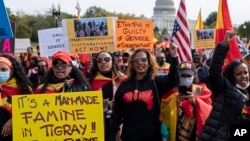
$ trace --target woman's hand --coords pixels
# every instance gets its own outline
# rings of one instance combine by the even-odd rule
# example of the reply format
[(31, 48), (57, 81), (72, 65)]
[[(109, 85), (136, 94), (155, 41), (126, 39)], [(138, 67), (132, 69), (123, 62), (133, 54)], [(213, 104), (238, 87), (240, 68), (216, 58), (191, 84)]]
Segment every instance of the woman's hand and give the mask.
[(224, 37), (224, 39), (222, 43), (226, 45), (228, 45), (231, 40), (232, 40), (235, 35), (237, 35), (237, 33), (232, 30), (228, 30), (227, 32), (226, 30), (226, 33)]
[(179, 103), (180, 103), (184, 100), (187, 100), (194, 105), (195, 105), (195, 103), (194, 94), (191, 92), (187, 91), (187, 92), (184, 96), (183, 94), (178, 96), (177, 101)]
[(103, 99), (103, 104), (104, 112), (106, 112), (108, 110), (109, 98), (105, 99)]
[(175, 43), (171, 42), (169, 48), (170, 48), (169, 51), (171, 55), (171, 57), (176, 58), (178, 56), (177, 51), (178, 47)]
[(2, 129), (1, 135), (4, 136), (8, 136), (12, 134), (12, 118), (10, 118), (4, 125)]

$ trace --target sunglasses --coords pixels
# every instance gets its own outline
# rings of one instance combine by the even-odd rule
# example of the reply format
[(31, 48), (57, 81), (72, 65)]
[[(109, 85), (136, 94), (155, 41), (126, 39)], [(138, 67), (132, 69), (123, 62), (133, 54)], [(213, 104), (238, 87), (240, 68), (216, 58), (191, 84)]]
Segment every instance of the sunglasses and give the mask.
[(148, 59), (146, 58), (135, 58), (135, 60), (134, 58), (132, 62), (135, 63), (137, 63), (138, 65), (139, 61), (144, 63), (148, 61)]
[(107, 63), (111, 61), (111, 58), (110, 57), (107, 57), (103, 58), (98, 58), (97, 61), (99, 63), (103, 63), (103, 62)]
[(53, 67), (58, 68), (60, 67), (65, 68), (68, 66), (72, 66), (70, 64), (64, 63), (55, 63), (54, 62)]

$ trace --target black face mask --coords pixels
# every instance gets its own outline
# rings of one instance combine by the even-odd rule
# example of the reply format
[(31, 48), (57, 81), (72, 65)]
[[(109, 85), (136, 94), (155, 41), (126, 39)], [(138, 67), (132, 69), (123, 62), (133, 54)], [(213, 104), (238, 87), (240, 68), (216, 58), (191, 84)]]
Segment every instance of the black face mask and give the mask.
[(46, 70), (42, 67), (38, 67), (38, 74), (39, 76), (43, 76), (45, 71)]
[(160, 59), (162, 60), (158, 60), (158, 63), (161, 67), (164, 63), (164, 60)]

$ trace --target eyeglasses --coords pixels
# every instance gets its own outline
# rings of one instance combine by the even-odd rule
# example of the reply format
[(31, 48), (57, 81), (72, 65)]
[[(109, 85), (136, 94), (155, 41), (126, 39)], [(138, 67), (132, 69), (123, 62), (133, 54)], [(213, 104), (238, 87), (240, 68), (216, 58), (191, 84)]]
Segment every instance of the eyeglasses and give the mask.
[(68, 66), (72, 66), (70, 64), (64, 63), (55, 63), (54, 62), (53, 67), (58, 68), (60, 67), (65, 68)]
[(148, 59), (146, 58), (135, 58), (135, 60), (134, 58), (132, 62), (135, 63), (137, 63), (138, 65), (139, 61), (144, 63), (148, 61)]
[(103, 63), (103, 61), (106, 63), (110, 62), (111, 58), (110, 57), (107, 57), (103, 58), (98, 58), (97, 61), (99, 63)]

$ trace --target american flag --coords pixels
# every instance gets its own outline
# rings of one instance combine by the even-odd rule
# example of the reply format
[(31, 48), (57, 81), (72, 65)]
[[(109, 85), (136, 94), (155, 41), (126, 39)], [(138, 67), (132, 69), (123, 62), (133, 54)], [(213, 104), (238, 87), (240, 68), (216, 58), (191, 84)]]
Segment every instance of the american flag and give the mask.
[(187, 14), (186, 11), (185, 0), (181, 0), (180, 3), (180, 4), (175, 21), (172, 35), (171, 40), (173, 42), (177, 45), (178, 45), (178, 52), (179, 58), (181, 62), (186, 61), (192, 61), (191, 51), (190, 44), (190, 36), (188, 26)]

